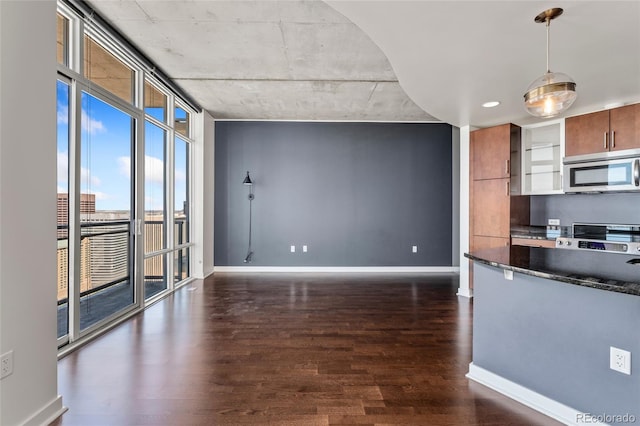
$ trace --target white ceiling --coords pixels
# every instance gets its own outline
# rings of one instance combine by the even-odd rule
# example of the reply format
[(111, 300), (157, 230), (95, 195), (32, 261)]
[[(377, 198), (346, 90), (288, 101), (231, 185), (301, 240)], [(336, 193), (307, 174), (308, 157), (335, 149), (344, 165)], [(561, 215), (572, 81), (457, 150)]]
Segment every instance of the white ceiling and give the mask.
[[(524, 110), (521, 98), (529, 83), (545, 72), (546, 35), (544, 25), (534, 23), (533, 18), (548, 7), (562, 7), (565, 13), (551, 24), (551, 70), (569, 74), (577, 83), (578, 98), (567, 115), (598, 110), (612, 104), (640, 102), (640, 1), (383, 1), (379, 0), (341, 1), (289, 1), (93, 0), (91, 5), (215, 118), (333, 120), (427, 121), (435, 118), (459, 126), (485, 126), (508, 122), (524, 124), (534, 121)], [(502, 101), (500, 107), (484, 109), (479, 105), (488, 100)]]

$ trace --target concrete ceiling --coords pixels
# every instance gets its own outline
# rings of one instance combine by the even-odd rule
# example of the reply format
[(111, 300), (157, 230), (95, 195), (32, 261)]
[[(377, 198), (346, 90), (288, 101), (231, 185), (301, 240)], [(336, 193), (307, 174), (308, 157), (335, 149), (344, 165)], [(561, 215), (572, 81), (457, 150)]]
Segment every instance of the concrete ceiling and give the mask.
[[(327, 0), (290, 1), (94, 0), (90, 4), (215, 118), (266, 119), (421, 121), (440, 120), (459, 126), (486, 126), (508, 122), (523, 124), (540, 121), (527, 115), (521, 97), (530, 83), (545, 72), (546, 35), (544, 25), (534, 23), (533, 18), (547, 8), (562, 7), (565, 13), (551, 24), (551, 70), (569, 74), (577, 83), (578, 99), (566, 115), (598, 110), (616, 104), (640, 102), (640, 1), (443, 1)], [(494, 109), (481, 108), (482, 102), (497, 100), (502, 103)]]
[(416, 105), (403, 91), (386, 56), (363, 31), (321, 0), (299, 1), (158, 1), (140, 0), (108, 1), (94, 0), (89, 5), (126, 37), (216, 119), (374, 120), (389, 121), (431, 121), (436, 120)]

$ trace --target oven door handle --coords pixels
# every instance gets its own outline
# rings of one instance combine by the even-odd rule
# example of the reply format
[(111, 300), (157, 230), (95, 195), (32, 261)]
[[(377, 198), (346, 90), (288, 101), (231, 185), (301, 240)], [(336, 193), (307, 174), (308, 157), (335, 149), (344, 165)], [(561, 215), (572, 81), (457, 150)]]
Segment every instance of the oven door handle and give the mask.
[(634, 184), (636, 187), (640, 186), (640, 159), (635, 159), (633, 168), (634, 170), (633, 175), (634, 173)]

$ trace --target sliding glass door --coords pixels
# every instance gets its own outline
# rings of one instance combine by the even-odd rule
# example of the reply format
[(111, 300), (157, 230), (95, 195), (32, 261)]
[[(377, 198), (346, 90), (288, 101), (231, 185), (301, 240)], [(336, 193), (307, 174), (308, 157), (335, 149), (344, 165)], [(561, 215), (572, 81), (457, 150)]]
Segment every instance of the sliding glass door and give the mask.
[(81, 119), (80, 172), (75, 176), (79, 178), (80, 268), (79, 318), (81, 331), (124, 310), (135, 303), (135, 290), (133, 276), (133, 246), (132, 231), (134, 182), (135, 118), (110, 104), (83, 91), (81, 95), (82, 114)]
[(102, 329), (164, 296), (190, 279), (189, 254), (193, 244), (190, 235), (189, 161), (193, 139), (192, 119), (196, 113), (164, 83), (156, 78), (128, 48), (112, 38), (109, 31), (78, 15), (75, 10), (59, 3), (57, 19), (57, 52), (58, 72), (57, 95), (57, 173), (58, 343), (60, 347), (93, 336)]

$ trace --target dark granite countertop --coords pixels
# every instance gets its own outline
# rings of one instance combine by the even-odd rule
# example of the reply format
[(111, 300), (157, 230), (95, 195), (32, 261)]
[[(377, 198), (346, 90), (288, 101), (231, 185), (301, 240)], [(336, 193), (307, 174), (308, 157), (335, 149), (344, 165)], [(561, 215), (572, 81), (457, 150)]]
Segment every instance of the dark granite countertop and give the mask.
[(593, 253), (584, 253), (571, 250), (536, 248), (522, 248), (515, 250), (511, 246), (473, 251), (472, 253), (465, 253), (465, 257), (478, 262), (503, 269), (538, 277), (576, 285), (640, 296), (640, 265), (633, 265), (627, 262), (634, 257), (617, 254)]

